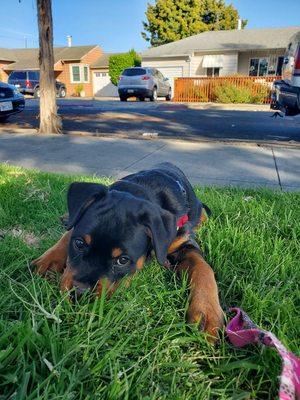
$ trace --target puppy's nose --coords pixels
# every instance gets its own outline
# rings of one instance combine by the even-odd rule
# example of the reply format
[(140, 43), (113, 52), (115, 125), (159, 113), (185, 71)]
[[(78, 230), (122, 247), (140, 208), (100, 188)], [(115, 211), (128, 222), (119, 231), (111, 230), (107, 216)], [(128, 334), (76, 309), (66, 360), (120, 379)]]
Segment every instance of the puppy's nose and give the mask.
[(76, 294), (81, 295), (88, 291), (89, 290), (88, 288), (84, 288), (78, 287), (75, 286), (75, 288)]
[(77, 295), (81, 295), (90, 290), (90, 286), (84, 283), (82, 283), (78, 281), (74, 280), (73, 282), (73, 286)]

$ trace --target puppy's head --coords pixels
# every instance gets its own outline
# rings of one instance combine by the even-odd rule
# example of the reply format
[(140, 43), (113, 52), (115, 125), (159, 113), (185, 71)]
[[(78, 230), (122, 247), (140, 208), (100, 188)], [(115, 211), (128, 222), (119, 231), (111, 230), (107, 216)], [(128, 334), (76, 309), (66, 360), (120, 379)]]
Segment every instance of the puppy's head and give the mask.
[(144, 262), (149, 251), (154, 249), (158, 262), (162, 264), (165, 262), (169, 245), (176, 235), (176, 219), (171, 213), (148, 201), (134, 196), (124, 191), (110, 190), (105, 186), (92, 183), (73, 183), (70, 187), (68, 193), (68, 208), (69, 214), (68, 229), (72, 229), (72, 235), (69, 243), (67, 267), (62, 279), (62, 289), (69, 289), (74, 286), (80, 291), (97, 288), (99, 292), (103, 287), (104, 281), (112, 287), (123, 277), (132, 275), (136, 270), (142, 268)]

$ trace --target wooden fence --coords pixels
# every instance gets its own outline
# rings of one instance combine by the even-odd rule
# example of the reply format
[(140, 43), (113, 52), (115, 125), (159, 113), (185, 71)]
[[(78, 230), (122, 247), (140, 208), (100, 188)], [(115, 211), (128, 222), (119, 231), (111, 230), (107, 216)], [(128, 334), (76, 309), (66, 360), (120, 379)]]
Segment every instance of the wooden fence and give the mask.
[[(270, 95), (272, 84), (275, 80), (281, 79), (281, 76), (252, 77), (244, 76), (229, 76), (227, 77), (207, 77), (175, 78), (174, 95), (173, 101), (178, 102), (232, 102), (227, 100), (231, 97), (235, 97), (235, 102), (240, 102), (239, 98), (247, 99), (250, 101), (241, 101), (243, 102), (270, 103)], [(235, 96), (231, 94), (235, 88), (240, 89), (238, 94)]]

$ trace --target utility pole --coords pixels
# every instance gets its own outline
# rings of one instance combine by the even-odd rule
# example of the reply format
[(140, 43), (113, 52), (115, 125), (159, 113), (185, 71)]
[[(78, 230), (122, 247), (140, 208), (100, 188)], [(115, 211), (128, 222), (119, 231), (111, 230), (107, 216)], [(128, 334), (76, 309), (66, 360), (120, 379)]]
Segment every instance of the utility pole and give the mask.
[(27, 48), (27, 38), (28, 37), (24, 36), (24, 40), (25, 48)]

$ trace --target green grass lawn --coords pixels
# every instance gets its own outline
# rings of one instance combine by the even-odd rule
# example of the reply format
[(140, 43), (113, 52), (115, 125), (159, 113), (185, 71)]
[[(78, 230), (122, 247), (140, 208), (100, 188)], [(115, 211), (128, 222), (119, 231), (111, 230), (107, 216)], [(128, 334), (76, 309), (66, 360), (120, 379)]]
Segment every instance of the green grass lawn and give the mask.
[[(184, 319), (187, 303), (187, 285), (175, 279), (171, 271), (162, 269), (155, 261), (149, 262), (135, 278), (128, 289), (121, 287), (111, 300), (82, 298), (78, 304), (71, 303), (60, 293), (56, 282), (48, 282), (30, 272), (29, 262), (54, 243), (63, 231), (58, 219), (66, 210), (66, 190), (71, 180), (94, 180), (86, 177), (69, 177), (36, 172), (1, 165), (0, 170), (0, 230), (0, 399), (110, 399), (276, 399), (281, 362), (274, 350), (251, 346), (243, 349), (234, 349), (223, 338), (217, 348), (212, 347), (198, 330), (185, 324)], [(213, 216), (198, 234), (207, 259), (215, 271), (223, 307), (238, 306), (243, 308), (257, 324), (274, 332), (284, 344), (297, 354), (300, 334), (299, 329), (300, 194), (249, 190), (202, 188), (196, 190), (199, 197), (212, 208)], [(109, 183), (106, 178), (100, 182)]]

